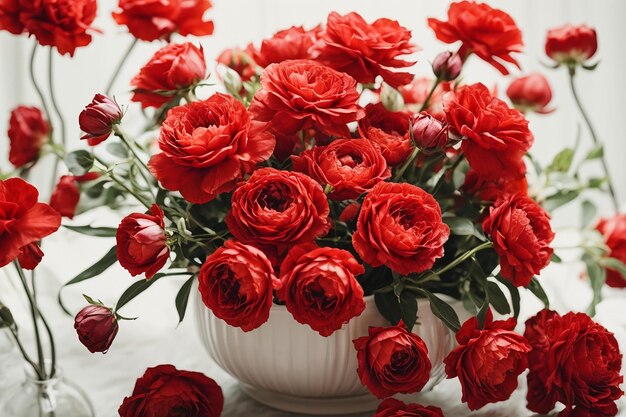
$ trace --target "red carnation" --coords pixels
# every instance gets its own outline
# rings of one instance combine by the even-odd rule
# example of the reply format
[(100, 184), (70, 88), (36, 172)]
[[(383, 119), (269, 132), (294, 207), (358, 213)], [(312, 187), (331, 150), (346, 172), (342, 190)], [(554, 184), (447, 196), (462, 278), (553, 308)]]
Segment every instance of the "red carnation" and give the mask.
[(350, 252), (336, 248), (320, 247), (310, 243), (293, 247), (287, 254), (280, 267), (280, 281), (276, 283), (277, 296), (286, 303), (286, 308), (299, 323), (306, 324), (326, 338), (353, 318), (359, 316), (365, 308), (364, 291), (355, 277), (364, 273), (364, 268), (357, 261)]
[(246, 332), (256, 329), (268, 320), (273, 297), (272, 293), (273, 281), (277, 280), (270, 262), (264, 253), (252, 246), (242, 244), (234, 240), (228, 240), (219, 248), (208, 257), (202, 266), (199, 275), (199, 289), (205, 305), (219, 318), (225, 321), (232, 326), (239, 327)]
[(100, 305), (88, 305), (81, 310), (75, 317), (74, 327), (77, 332), (80, 342), (92, 353), (100, 352), (101, 353), (106, 353), (110, 347), (119, 330), (119, 326), (116, 318), (111, 309)]
[(180, 191), (184, 198), (193, 203), (204, 203), (213, 199), (220, 193), (231, 191), (242, 177), (252, 171), (258, 163), (266, 160), (271, 156), (275, 143), (274, 137), (263, 129), (263, 124), (253, 121), (243, 104), (230, 96), (222, 94), (216, 94), (204, 101), (198, 101), (171, 109), (162, 125), (159, 140), (159, 147), (162, 152), (152, 157), (149, 166), (152, 172), (166, 189)]
[(462, 387), (463, 394), (462, 401), (467, 403), (470, 410), (476, 410), (490, 403), (507, 400), (518, 386), (518, 376), (528, 367), (528, 352), (532, 349), (524, 338), (513, 331), (516, 325), (516, 319), (512, 318), (505, 321), (492, 321), (491, 312), (488, 312), (484, 327), (479, 329), (477, 317), (473, 317), (466, 321), (456, 335), (456, 339), (460, 346), (453, 350), (444, 361), (446, 366), (445, 370), (449, 378), (458, 377)]
[[(622, 214), (606, 219), (601, 219), (595, 228), (604, 236), (605, 243), (609, 249), (609, 257), (614, 258), (622, 262), (626, 263), (626, 214)], [(626, 280), (619, 271), (613, 269), (607, 268), (606, 275), (606, 284), (612, 287), (622, 288), (626, 287)]]
[(74, 216), (79, 202), (80, 196), (79, 184), (85, 182), (92, 181), (100, 177), (99, 173), (92, 172), (81, 176), (76, 176), (66, 175), (62, 176), (54, 189), (50, 198), (50, 206), (59, 212), (64, 217), (72, 219)]
[(460, 88), (455, 92), (448, 93), (444, 98), (444, 111), (452, 133), (464, 138), (461, 148), (472, 168), (483, 178), (489, 180), (504, 177), (520, 178), (525, 175), (526, 169), (523, 157), (530, 148), (534, 140), (528, 126), (528, 122), (518, 110), (512, 109), (503, 101), (493, 96), (483, 84), (478, 83)]
[(118, 24), (127, 26), (129, 31), (134, 37), (146, 41), (153, 41), (159, 39), (169, 40), (173, 33), (178, 33), (184, 36), (190, 35), (203, 36), (212, 34), (214, 29), (213, 21), (203, 19), (206, 11), (212, 7), (211, 0), (120, 0), (118, 7), (113, 13), (113, 17)]
[(368, 104), (365, 108), (365, 117), (359, 121), (358, 129), (361, 136), (377, 144), (380, 148), (383, 155), (389, 166), (395, 166), (400, 164), (406, 160), (412, 151), (409, 130), (411, 115), (406, 111), (392, 112), (387, 110), (381, 102), (374, 104)]
[(348, 75), (312, 61), (304, 60), (290, 60), (269, 65), (261, 75), (261, 88), (255, 95), (249, 109), (256, 120), (269, 123), (273, 130), (283, 135), (290, 135), (304, 129), (315, 128), (325, 133), (348, 138), (350, 134), (347, 124), (363, 117), (363, 110), (358, 106), (359, 94), (356, 88), (356, 81)]
[(573, 64), (581, 64), (595, 55), (598, 46), (597, 39), (597, 35), (595, 29), (585, 25), (576, 26), (568, 24), (561, 27), (549, 30), (547, 36), (545, 47), (546, 54), (558, 63)]
[(539, 274), (541, 270), (549, 264), (553, 249), (549, 246), (555, 236), (551, 228), (549, 214), (536, 202), (529, 197), (521, 194), (503, 196), (490, 208), (489, 212), (482, 225), (484, 231), (493, 238), (494, 248), (500, 257), (501, 275), (517, 286), (527, 287), (534, 275)]
[(319, 40), (315, 46), (313, 53), (316, 60), (348, 74), (361, 83), (374, 83), (378, 75), (382, 76), (386, 83), (394, 87), (407, 84), (413, 79), (412, 75), (406, 72), (399, 72), (394, 70), (411, 67), (415, 62), (398, 59), (398, 57), (416, 52), (420, 49), (411, 42), (411, 32), (396, 21), (384, 18), (378, 19), (369, 25), (359, 14), (353, 12), (343, 16), (333, 11), (328, 17), (326, 28), (319, 35)]
[(270, 38), (262, 41), (261, 45), (258, 49), (251, 45), (248, 46), (247, 51), (255, 63), (264, 68), (274, 63), (279, 63), (286, 60), (309, 59), (311, 58), (310, 50), (316, 40), (321, 28), (318, 26), (310, 30), (305, 30), (302, 26), (294, 27), (279, 31)]
[(145, 273), (146, 279), (152, 278), (165, 264), (169, 257), (169, 252), (166, 235), (164, 229), (164, 214), (161, 208), (155, 204), (150, 209), (147, 214), (141, 213), (134, 213), (124, 218), (120, 224), (116, 233), (117, 247), (117, 257), (121, 265), (133, 276)]
[(428, 18), (428, 23), (438, 39), (446, 43), (463, 42), (458, 53), (463, 58), (467, 57), (470, 53), (474, 53), (500, 71), (504, 76), (509, 73), (501, 61), (515, 64), (519, 69), (519, 64), (510, 54), (522, 52), (523, 48), (522, 33), (511, 16), (499, 9), (495, 9), (484, 3), (476, 3), (472, 1), (461, 1), (450, 5), (447, 22), (432, 18)]
[(394, 398), (388, 398), (381, 403), (373, 417), (444, 417), (442, 410), (440, 408), (432, 406), (423, 406), (419, 404), (406, 404)]
[(442, 222), (441, 208), (433, 196), (416, 186), (405, 183), (382, 183), (376, 185), (366, 196), (362, 205), (357, 223), (357, 228), (352, 241), (354, 248), (364, 261), (374, 267), (384, 265), (401, 274), (420, 273), (433, 267), (434, 261), (444, 255), (443, 244), (447, 241), (450, 231), (448, 226)]
[(515, 107), (522, 111), (533, 111), (542, 114), (550, 113), (554, 110), (546, 108), (552, 99), (552, 92), (546, 77), (539, 73), (534, 73), (527, 76), (521, 77), (513, 80), (505, 92)]
[(33, 107), (20, 106), (12, 110), (9, 122), (9, 128), (7, 133), (10, 141), (9, 160), (16, 168), (20, 168), (38, 159), (42, 147), (48, 140), (50, 128), (42, 113), (38, 108)]
[(431, 365), (426, 344), (418, 335), (407, 330), (401, 321), (397, 326), (369, 328), (368, 335), (352, 341), (357, 351), (358, 367), (357, 372), (361, 381), (373, 394), (379, 398), (389, 397), (397, 393), (413, 393), (418, 392), (423, 388), (430, 378)]

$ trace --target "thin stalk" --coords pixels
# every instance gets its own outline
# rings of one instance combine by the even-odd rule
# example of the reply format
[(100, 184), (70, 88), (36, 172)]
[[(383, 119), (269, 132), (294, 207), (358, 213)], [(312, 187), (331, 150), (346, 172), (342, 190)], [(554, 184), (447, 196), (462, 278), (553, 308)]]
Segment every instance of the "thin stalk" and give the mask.
[(415, 147), (411, 154), (404, 164), (400, 167), (396, 173), (394, 180), (395, 182), (399, 181), (402, 177), (404, 173), (411, 163), (413, 163), (419, 152), (419, 148)]
[(423, 282), (427, 281), (431, 276), (439, 276), (444, 273), (454, 268), (468, 259), (477, 253), (485, 249), (493, 247), (493, 242), (486, 242), (470, 250), (454, 260), (449, 264), (437, 271), (430, 274), (426, 277), (419, 281)]
[[(570, 67), (569, 70), (570, 85), (572, 93), (578, 108), (589, 130), (593, 142), (596, 147), (602, 144), (601, 143), (593, 126), (590, 118), (585, 110), (579, 97), (577, 91), (575, 84), (575, 67)], [(615, 212), (619, 214), (619, 201), (617, 197), (604, 152), (603, 153), (600, 159), (606, 176), (609, 192), (611, 197)]]
[(131, 53), (137, 44), (139, 39), (135, 38), (130, 45), (122, 57), (115, 70), (110, 80), (109, 81), (105, 90), (105, 93), (108, 97), (119, 75)]
[(420, 108), (419, 112), (421, 112), (427, 109), (430, 103), (430, 101), (434, 93), (441, 82), (442, 80), (438, 77), (435, 81), (424, 102)]
[[(54, 71), (53, 67), (54, 57), (54, 49), (50, 46), (49, 55), (48, 78), (49, 85), (50, 97), (53, 108), (57, 116), (59, 122), (61, 134), (61, 139), (60, 143), (65, 150), (66, 144), (66, 130), (65, 121), (63, 115), (57, 102), (55, 97), (54, 86)], [(53, 189), (56, 183), (56, 179), (60, 160), (57, 156), (54, 163), (52, 175), (52, 184), (51, 189)]]
[(38, 42), (39, 41), (35, 40), (32, 50), (30, 58), (30, 76), (31, 82), (39, 98), (51, 131), (52, 131), (52, 121), (50, 116), (50, 112), (44, 95), (41, 88), (36, 80), (35, 73), (35, 61), (36, 53), (38, 49)]
[(95, 157), (95, 160), (101, 164), (104, 168), (96, 166), (98, 168), (114, 182), (125, 190), (134, 197), (143, 205), (148, 209), (151, 209), (151, 204), (143, 199), (143, 197), (136, 193), (125, 184), (118, 178), (115, 175), (102, 161)]
[(443, 173), (435, 185), (434, 190), (433, 188), (432, 194), (435, 195), (441, 187), (442, 186), (446, 176), (449, 173), (454, 173), (454, 171), (458, 166), (464, 158), (462, 155), (459, 155), (453, 164), (447, 171)]
[(150, 170), (146, 164), (141, 158), (138, 154), (134, 146), (119, 127), (115, 126), (113, 130), (115, 134), (124, 144), (132, 154), (140, 165), (139, 170), (140, 174), (146, 183), (153, 197), (156, 201), (156, 196), (153, 191), (151, 186), (152, 182), (149, 177), (152, 175)]
[(38, 315), (44, 326), (49, 339), (51, 357), (51, 361), (50, 378), (54, 378), (56, 371), (56, 348), (54, 338), (50, 327), (47, 321), (41, 312), (37, 300), (37, 290), (36, 283), (35, 272), (34, 269), (31, 273), (31, 282), (33, 298)]
[(10, 327), (10, 331), (25, 361), (32, 367), (34, 371), (41, 380), (44, 380), (44, 375), (42, 375), (37, 366), (27, 353), (19, 338), (17, 331), (14, 327)]

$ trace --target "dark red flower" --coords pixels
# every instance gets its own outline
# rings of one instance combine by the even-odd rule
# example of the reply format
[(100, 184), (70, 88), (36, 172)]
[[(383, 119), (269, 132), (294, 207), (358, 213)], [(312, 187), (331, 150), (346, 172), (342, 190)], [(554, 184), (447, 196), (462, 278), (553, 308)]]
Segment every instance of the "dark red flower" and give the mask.
[(38, 108), (33, 107), (20, 106), (12, 110), (9, 122), (9, 128), (7, 133), (10, 141), (9, 160), (16, 168), (20, 168), (30, 163), (34, 162), (38, 159), (42, 146), (47, 142), (50, 129), (48, 123), (44, 118), (42, 112)]
[(354, 12), (343, 16), (333, 11), (328, 17), (326, 27), (319, 35), (319, 40), (313, 49), (314, 59), (338, 70), (347, 73), (361, 83), (373, 83), (379, 75), (391, 86), (396, 87), (409, 83), (414, 76), (406, 72), (399, 72), (395, 70), (413, 66), (415, 62), (398, 59), (398, 57), (416, 52), (420, 49), (411, 42), (411, 32), (396, 21), (384, 18), (378, 19), (371, 24), (367, 23), (360, 15)]
[(96, 94), (91, 103), (87, 105), (79, 115), (79, 121), (80, 129), (86, 134), (80, 139), (87, 139), (89, 146), (94, 146), (102, 142), (108, 138), (112, 132), (114, 124), (120, 124), (123, 113), (116, 101), (102, 94)]
[(549, 264), (553, 249), (549, 246), (554, 238), (554, 233), (551, 228), (549, 214), (536, 202), (526, 195), (503, 195), (493, 206), (489, 208), (489, 212), (482, 225), (483, 229), (493, 240), (495, 250), (500, 257), (501, 275), (518, 287), (527, 287), (534, 275), (539, 274), (541, 270)]
[(310, 51), (317, 38), (317, 36), (321, 30), (320, 25), (310, 30), (305, 30), (302, 26), (294, 27), (279, 31), (270, 38), (262, 41), (260, 48), (255, 48), (252, 44), (248, 46), (247, 51), (255, 63), (264, 68), (274, 63), (278, 63), (288, 60), (309, 59), (312, 57)]
[(541, 73), (533, 73), (529, 75), (515, 79), (510, 84), (506, 91), (507, 95), (515, 107), (522, 111), (533, 111), (542, 114), (550, 113), (554, 110), (546, 108), (552, 99), (552, 92), (549, 84), (546, 78)]
[(363, 110), (358, 106), (359, 94), (356, 88), (356, 82), (352, 77), (315, 62), (306, 60), (291, 60), (269, 65), (261, 75), (261, 88), (255, 95), (249, 109), (256, 121), (269, 122), (271, 129), (283, 135), (290, 135), (304, 129), (315, 128), (326, 133), (342, 137), (350, 137), (350, 132), (346, 124), (363, 118)]
[(190, 35), (203, 36), (213, 34), (214, 26), (212, 21), (204, 19), (204, 14), (212, 7), (211, 0), (120, 0), (118, 7), (113, 13), (113, 17), (119, 25), (126, 25), (133, 36), (144, 41), (153, 41), (159, 39), (164, 39), (168, 41), (173, 33), (178, 33), (184, 36)]
[(439, 80), (448, 81), (453, 81), (460, 75), (463, 65), (463, 61), (459, 54), (448, 51), (444, 51), (437, 55), (433, 61), (432, 66), (433, 72)]
[(521, 178), (525, 175), (526, 169), (523, 158), (533, 143), (534, 139), (528, 127), (528, 122), (518, 110), (512, 109), (503, 101), (493, 96), (483, 84), (478, 83), (460, 88), (455, 92), (448, 93), (444, 98), (444, 111), (452, 133), (464, 138), (461, 148), (471, 167), (484, 179), (491, 180), (503, 177)]
[(81, 176), (76, 176), (66, 175), (62, 176), (54, 189), (50, 198), (50, 206), (59, 212), (63, 216), (71, 219), (74, 217), (80, 198), (80, 191), (78, 185), (81, 183), (91, 181), (99, 178), (100, 174), (95, 172), (91, 172)]
[(412, 121), (412, 136), (416, 146), (426, 153), (441, 152), (448, 146), (449, 140), (449, 136), (447, 123), (441, 121), (435, 118), (426, 112), (422, 112), (415, 117)]
[(444, 417), (442, 410), (440, 408), (432, 406), (423, 406), (420, 404), (406, 404), (399, 400), (392, 398), (388, 398), (381, 403), (373, 417)]
[[(609, 257), (614, 258), (622, 262), (626, 263), (626, 214), (622, 214), (606, 219), (601, 219), (595, 228), (604, 236), (604, 240), (609, 249)], [(607, 267), (606, 274), (606, 284), (612, 287), (622, 288), (626, 287), (626, 280), (619, 271)]]
[(81, 310), (75, 317), (74, 327), (78, 335), (80, 342), (92, 353), (100, 352), (105, 353), (108, 351), (119, 330), (119, 326), (116, 318), (111, 309), (100, 305), (88, 305)]
[(176, 415), (200, 417), (219, 417), (223, 409), (224, 401), (222, 390), (214, 380), (199, 372), (180, 371), (171, 365), (160, 365), (153, 368), (148, 368), (142, 377), (137, 380), (132, 396), (125, 398), (119, 409), (119, 417), (172, 417)]
[(493, 8), (486, 4), (469, 1), (461, 1), (450, 5), (447, 22), (432, 18), (428, 18), (428, 23), (438, 39), (446, 43), (463, 42), (458, 53), (461, 57), (466, 57), (473, 52), (505, 75), (509, 73), (502, 61), (514, 64), (519, 68), (519, 64), (510, 54), (522, 52), (523, 48), (522, 33), (511, 16), (501, 10)]
[(268, 320), (273, 297), (272, 290), (274, 283), (277, 279), (274, 273), (272, 265), (264, 253), (252, 246), (242, 244), (234, 240), (227, 240), (224, 245), (208, 256), (201, 268), (199, 275), (199, 289), (204, 303), (216, 316), (232, 326), (239, 327), (246, 332), (256, 329)]
[(24, 11), (20, 5), (20, 0), (0, 0), (0, 30), (5, 30), (16, 35), (20, 35), (24, 30), (24, 26), (20, 19), (20, 13)]
[(352, 240), (354, 248), (364, 261), (374, 267), (384, 265), (401, 274), (419, 273), (430, 269), (438, 258), (442, 257), (444, 252), (443, 245), (449, 237), (449, 227), (442, 222), (441, 208), (435, 198), (419, 187), (405, 183), (390, 183), (380, 182), (366, 196), (362, 205), (357, 223), (357, 228)]
[(358, 128), (361, 136), (377, 144), (380, 148), (383, 155), (389, 166), (395, 166), (400, 164), (406, 160), (412, 151), (409, 130), (411, 115), (406, 111), (392, 112), (387, 110), (381, 102), (374, 104), (368, 104), (365, 108), (365, 117), (359, 121)]
[(419, 336), (407, 330), (405, 325), (401, 321), (397, 326), (369, 328), (368, 335), (352, 341), (357, 351), (358, 367), (357, 372), (362, 383), (378, 398), (386, 398), (398, 393), (412, 393), (419, 392), (429, 380), (431, 367), (427, 346)]
[(42, 260), (44, 254), (37, 242), (34, 242), (22, 247), (20, 253), (17, 258), (22, 268), (29, 270), (34, 270)]
[(206, 203), (221, 193), (231, 191), (243, 176), (250, 173), (258, 163), (270, 158), (275, 145), (275, 139), (271, 134), (263, 129), (263, 124), (253, 120), (243, 104), (230, 96), (218, 93), (203, 101), (198, 101), (171, 109), (162, 125), (158, 143), (162, 152), (152, 157), (148, 165), (154, 175), (166, 189), (180, 191), (184, 198), (193, 203)]
[(165, 264), (169, 257), (169, 249), (166, 242), (166, 235), (164, 229), (164, 213), (160, 207), (154, 204), (147, 214), (141, 213), (134, 213), (125, 217), (120, 224), (116, 233), (117, 247), (117, 257), (121, 265), (133, 276), (145, 273), (146, 279), (152, 278)]
[(571, 64), (575, 65), (583, 63), (595, 55), (598, 46), (596, 30), (586, 25), (575, 26), (575, 25), (568, 24), (561, 27), (549, 30), (547, 36), (545, 47), (546, 54), (558, 63)]
[(181, 44), (169, 44), (158, 50), (150, 60), (142, 67), (140, 71), (131, 81), (133, 92), (132, 101), (141, 103), (142, 108), (154, 107), (158, 108), (170, 102), (184, 93), (193, 90), (199, 82), (206, 78), (206, 64), (202, 47), (198, 48), (189, 42)]
[(276, 284), (277, 296), (286, 303), (286, 308), (299, 323), (306, 324), (325, 337), (329, 336), (353, 318), (359, 316), (365, 308), (364, 291), (355, 277), (364, 273), (364, 269), (353, 256), (350, 252), (336, 248), (324, 247), (319, 247), (311, 243), (294, 246), (287, 254), (280, 267), (280, 279)]

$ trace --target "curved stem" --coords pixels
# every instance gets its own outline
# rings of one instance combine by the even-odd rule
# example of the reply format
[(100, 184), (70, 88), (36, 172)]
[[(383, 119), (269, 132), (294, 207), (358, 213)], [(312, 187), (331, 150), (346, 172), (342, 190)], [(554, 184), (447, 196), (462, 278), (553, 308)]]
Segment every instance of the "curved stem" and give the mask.
[(24, 359), (33, 369), (39, 378), (43, 380), (45, 378), (41, 374), (37, 366), (27, 353), (19, 338), (16, 328), (12, 327), (9, 329), (15, 341), (17, 346), (21, 353)]
[(431, 275), (434, 276), (438, 276), (454, 268), (477, 253), (485, 249), (493, 247), (493, 242), (484, 242), (484, 243), (470, 250), (454, 260), (449, 264), (437, 271), (431, 273), (427, 277), (419, 281), (424, 281), (428, 279)]
[(41, 312), (38, 305), (37, 298), (36, 282), (34, 269), (31, 273), (31, 282), (33, 298), (38, 315), (39, 319), (41, 319), (49, 339), (51, 358), (51, 367), (49, 377), (52, 378), (55, 376), (56, 370), (56, 348), (55, 341), (53, 336), (52, 331), (47, 321)]
[[(590, 118), (586, 112), (578, 95), (575, 83), (575, 67), (570, 67), (569, 69), (570, 85), (573, 96), (579, 110), (588, 128), (594, 144), (596, 147), (602, 145), (593, 126)], [(606, 176), (609, 192), (611, 197), (615, 212), (619, 214), (619, 201), (617, 197), (606, 159), (603, 151), (600, 159)]]
[[(53, 68), (54, 56), (54, 49), (51, 47), (49, 51), (49, 59), (48, 76), (50, 95), (52, 106), (58, 118), (61, 134), (61, 139), (60, 143), (65, 150), (66, 142), (66, 128), (64, 119), (59, 106), (57, 102), (55, 97), (54, 86), (54, 72)], [(56, 183), (56, 179), (58, 171), (58, 167), (60, 160), (59, 158), (56, 158), (54, 165), (52, 179), (52, 189)]]
[(134, 197), (143, 205), (148, 209), (151, 209), (151, 204), (143, 199), (143, 197), (138, 194), (131, 189), (122, 181), (118, 178), (115, 175), (103, 162), (96, 157), (95, 160), (101, 164), (104, 168), (99, 167), (95, 166), (99, 169), (113, 181)]
[(127, 60), (138, 42), (138, 38), (134, 38), (134, 39), (122, 57), (115, 70), (110, 80), (109, 81), (105, 90), (105, 94), (108, 96), (112, 89)]
[(140, 166), (139, 169), (140, 174), (146, 183), (153, 198), (156, 200), (156, 196), (152, 188), (152, 182), (150, 178), (152, 175), (151, 171), (143, 160), (138, 154), (135, 148), (131, 142), (124, 133), (118, 126), (114, 126), (113, 130), (115, 134), (124, 144), (132, 154), (135, 158), (136, 162), (138, 162)]
[(442, 80), (438, 77), (435, 81), (424, 102), (420, 108), (419, 112), (421, 112), (427, 109), (430, 103), (430, 101), (434, 93), (441, 82)]
[(35, 40), (32, 50), (30, 58), (30, 76), (31, 82), (39, 98), (47, 120), (50, 127), (50, 131), (52, 132), (52, 122), (49, 109), (43, 93), (41, 88), (36, 80), (35, 73), (35, 61), (36, 53), (38, 49), (38, 42), (39, 41)]

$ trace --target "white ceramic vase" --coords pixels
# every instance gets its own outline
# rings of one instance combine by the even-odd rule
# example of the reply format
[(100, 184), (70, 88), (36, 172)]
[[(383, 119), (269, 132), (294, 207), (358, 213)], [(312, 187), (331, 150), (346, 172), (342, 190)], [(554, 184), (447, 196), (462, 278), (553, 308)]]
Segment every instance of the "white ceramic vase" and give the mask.
[[(288, 412), (323, 415), (357, 413), (374, 410), (380, 402), (361, 383), (357, 374), (357, 356), (352, 341), (368, 334), (368, 326), (389, 326), (376, 307), (373, 296), (365, 297), (366, 308), (360, 316), (355, 318), (328, 337), (323, 337), (309, 327), (296, 322), (284, 306), (273, 305), (268, 322), (251, 332), (244, 332), (216, 317), (204, 305), (200, 296), (196, 296), (197, 321), (200, 337), (209, 354), (219, 366), (240, 382), (243, 390), (251, 397), (268, 406)], [(420, 299), (418, 303), (418, 321), (413, 330), (427, 345), (432, 366), (430, 380), (421, 392), (429, 391), (445, 377), (443, 360), (455, 345), (454, 337), (444, 324), (433, 315), (427, 300)]]

